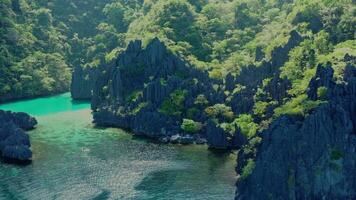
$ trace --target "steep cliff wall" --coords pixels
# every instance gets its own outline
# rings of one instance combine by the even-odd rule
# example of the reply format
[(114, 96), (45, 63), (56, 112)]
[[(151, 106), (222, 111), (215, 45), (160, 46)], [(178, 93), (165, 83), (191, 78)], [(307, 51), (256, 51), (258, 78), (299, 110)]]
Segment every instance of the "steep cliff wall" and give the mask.
[[(79, 69), (74, 72), (73, 79), (72, 93), (78, 94), (89, 89), (92, 83), (93, 91), (92, 106), (95, 124), (102, 126), (114, 126), (130, 130), (136, 134), (156, 138), (164, 142), (180, 142), (189, 143), (193, 141), (204, 142), (206, 139), (210, 147), (221, 149), (238, 148), (246, 139), (233, 121), (236, 116), (245, 113), (252, 113), (254, 98), (257, 89), (267, 77), (272, 79), (266, 87), (272, 98), (279, 102), (287, 96), (286, 90), (290, 87), (290, 83), (286, 80), (279, 78), (279, 69), (288, 59), (288, 52), (304, 40), (296, 31), (292, 31), (288, 42), (283, 46), (277, 48), (271, 53), (276, 57), (269, 61), (263, 61), (261, 66), (252, 66), (244, 67), (239, 76), (235, 77), (230, 74), (223, 81), (210, 78), (207, 72), (188, 65), (185, 61), (170, 52), (159, 39), (155, 39), (143, 49), (140, 41), (134, 41), (129, 44), (126, 51), (120, 54), (116, 60), (106, 66), (102, 66), (84, 80), (82, 74), (89, 73)], [(244, 85), (244, 90), (235, 93), (234, 90), (237, 84)], [(83, 92), (81, 96), (90, 96), (87, 92)]]
[[(208, 104), (212, 105), (224, 102), (226, 97), (222, 89), (216, 88), (214, 90), (214, 85), (223, 85), (222, 81), (210, 79), (207, 73), (190, 66), (181, 59), (170, 52), (159, 39), (154, 39), (146, 48), (142, 48), (140, 41), (135, 41), (130, 43), (126, 51), (119, 55), (116, 61), (107, 66), (103, 67), (98, 70), (98, 77), (93, 92), (92, 106), (95, 124), (102, 126), (113, 126), (131, 130), (133, 133), (158, 139), (164, 142), (193, 143), (191, 142), (204, 143), (207, 131), (205, 124), (208, 119), (208, 117), (204, 110)], [(211, 143), (215, 148), (229, 148), (232, 144), (232, 135), (222, 131), (220, 137), (224, 138), (223, 143), (215, 145)], [(212, 133), (208, 136), (209, 141), (214, 141), (217, 134)], [(186, 123), (186, 129), (182, 128), (184, 123)]]
[(354, 66), (348, 65), (345, 70), (344, 84), (336, 84), (333, 80), (333, 69), (329, 66), (325, 67), (319, 66), (315, 77), (310, 81), (308, 96), (315, 99), (319, 87), (327, 87), (325, 98), (326, 102), (317, 108), (304, 118), (295, 116), (283, 116), (278, 119), (265, 131), (261, 135), (263, 139), (255, 161), (250, 163), (250, 167), (243, 169), (238, 166), (237, 170), (240, 175), (250, 172), (249, 176), (241, 176), (237, 184), (236, 199), (242, 200), (247, 199), (356, 199), (356, 193), (356, 70)]
[(81, 67), (76, 67), (73, 72), (72, 76), (71, 89), (71, 95), (73, 99), (80, 100), (90, 100), (92, 97), (92, 91), (95, 83), (96, 77), (96, 68), (88, 68), (84, 69)]

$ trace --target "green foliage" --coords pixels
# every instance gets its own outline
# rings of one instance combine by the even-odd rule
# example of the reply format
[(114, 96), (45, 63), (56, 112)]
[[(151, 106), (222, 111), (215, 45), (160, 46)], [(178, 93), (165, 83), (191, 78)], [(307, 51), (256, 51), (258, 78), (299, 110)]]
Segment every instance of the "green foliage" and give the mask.
[(256, 134), (258, 127), (259, 126), (255, 123), (254, 122), (252, 116), (248, 114), (241, 114), (234, 120), (234, 124), (236, 124), (240, 129), (242, 134), (247, 138), (252, 138)]
[(36, 96), (46, 94), (50, 94), (56, 92), (61, 92), (69, 90), (69, 83), (71, 76), (70, 71), (63, 57), (59, 54), (44, 54), (40, 52), (35, 52), (34, 54), (30, 55), (14, 65), (10, 68), (11, 72), (20, 75), (15, 79), (13, 79), (14, 83), (8, 86), (14, 94), (29, 96)]
[(117, 56), (124, 50), (121, 48), (116, 48), (114, 49), (110, 52), (105, 55), (105, 59), (106, 63), (110, 63), (112, 61), (116, 58), (117, 58)]
[(320, 55), (318, 57), (318, 62), (324, 64), (329, 63), (327, 62), (332, 63), (332, 67), (333, 67), (335, 72), (334, 75), (335, 79), (339, 80), (337, 81), (342, 81), (344, 69), (346, 65), (346, 63), (344, 60), (345, 55), (348, 54), (352, 56), (356, 56), (356, 47), (355, 49), (356, 44), (356, 40), (348, 40), (344, 42), (342, 42), (334, 46), (332, 51), (326, 54)]
[(322, 99), (326, 96), (327, 92), (328, 89), (325, 87), (319, 87), (317, 91), (317, 95), (319, 99)]
[(125, 97), (125, 101), (128, 102), (133, 102), (137, 101), (141, 96), (142, 98), (143, 92), (140, 90), (136, 90), (138, 91), (134, 91)]
[(331, 160), (338, 160), (342, 158), (343, 157), (343, 153), (339, 150), (334, 148), (331, 150), (331, 152), (330, 156)]
[(299, 80), (303, 78), (304, 72), (307, 69), (314, 68), (316, 65), (316, 57), (314, 49), (315, 49), (313, 42), (309, 40), (306, 40), (299, 46), (293, 49), (290, 53), (290, 58), (288, 62), (282, 67), (281, 76), (287, 78), (293, 82), (294, 81)]
[(258, 24), (259, 19), (258, 15), (254, 13), (251, 9), (254, 9), (247, 4), (249, 3), (242, 2), (241, 4), (240, 2), (236, 8), (235, 19), (236, 17), (236, 26), (241, 29), (244, 29), (248, 27), (255, 26)]
[[(18, 1), (2, 0), (0, 7), (0, 95), (7, 97), (35, 96), (67, 91), (69, 87), (71, 66), (96, 68), (113, 62), (132, 39), (141, 39), (146, 46), (155, 36), (165, 43), (169, 50), (183, 58), (195, 68), (208, 72), (211, 78), (223, 81), (227, 74), (239, 75), (241, 70), (253, 65), (258, 67), (265, 61), (271, 60), (275, 49), (284, 46), (289, 40), (291, 30), (297, 30), (306, 40), (290, 51), (288, 60), (281, 69), (281, 78), (287, 78), (293, 84), (284, 100), (273, 99), (265, 89), (272, 77), (267, 77), (253, 94), (253, 110), (236, 118), (231, 108), (233, 96), (246, 90), (248, 86), (237, 84), (233, 91), (225, 91), (226, 99), (224, 103), (209, 102), (207, 98), (201, 94), (196, 97), (191, 108), (183, 108), (188, 91), (177, 89), (164, 100), (159, 110), (161, 113), (193, 119), (203, 110), (208, 117), (217, 121), (226, 132), (233, 133), (237, 126), (253, 143), (258, 127), (266, 128), (271, 121), (266, 115), (267, 108), (276, 107), (274, 117), (286, 114), (308, 115), (309, 111), (319, 105), (323, 101), (310, 101), (306, 94), (310, 80), (314, 77), (317, 65), (331, 62), (335, 72), (335, 79), (341, 82), (346, 64), (344, 58), (346, 54), (356, 56), (355, 41), (355, 5), (348, 1), (315, 0), (309, 1), (289, 1), (231, 0), (227, 1), (205, 0), (87, 0), (65, 1), (60, 0), (44, 1)], [(130, 114), (136, 114), (149, 104), (138, 101), (143, 93), (139, 91), (134, 91), (126, 96), (125, 100), (130, 103), (137, 102), (139, 106), (131, 110)], [(142, 75), (145, 65), (138, 63), (137, 66), (124, 66), (124, 74), (130, 76)], [(183, 120), (182, 127), (192, 130), (198, 122)], [(322, 87), (317, 89), (319, 100), (324, 100), (327, 89)], [(176, 70), (175, 75), (184, 79), (190, 76), (183, 71)], [(104, 86), (103, 91), (109, 101), (109, 86)], [(213, 88), (217, 91), (225, 88), (215, 82)], [(167, 79), (160, 78), (161, 85), (167, 85)], [(254, 144), (247, 147), (252, 153), (255, 149)], [(261, 54), (261, 58), (257, 60), (255, 54)]]
[(115, 2), (115, 3), (108, 4), (104, 7), (103, 12), (106, 16), (110, 24), (113, 24), (118, 31), (123, 31), (126, 29), (127, 25), (124, 20), (125, 10), (124, 6), (119, 2)]
[(215, 104), (214, 106), (210, 106), (206, 108), (205, 107), (205, 112), (208, 117), (214, 118), (218, 118), (222, 117), (226, 119), (226, 120), (230, 120), (233, 119), (234, 115), (234, 113), (232, 111), (231, 107), (227, 106), (223, 104)]
[(284, 114), (291, 115), (295, 115), (306, 116), (309, 112), (309, 111), (318, 106), (323, 102), (321, 101), (315, 101), (309, 100), (306, 94), (305, 94), (292, 98), (292, 99), (280, 107), (279, 107), (274, 110), (275, 116), (280, 116)]
[(191, 119), (195, 117), (200, 111), (200, 110), (194, 107), (193, 108), (189, 108), (186, 113), (187, 117)]
[(269, 103), (261, 101), (259, 101), (255, 103), (253, 110), (254, 114), (258, 116), (263, 117), (265, 116), (266, 110), (269, 104)]
[(253, 159), (248, 159), (247, 162), (247, 164), (243, 167), (242, 172), (240, 175), (241, 179), (246, 179), (250, 174), (251, 176), (253, 169), (254, 171), (255, 165), (255, 163)]
[(50, 10), (49, 9), (41, 8), (37, 10), (36, 9), (36, 13), (35, 11), (36, 18), (38, 25), (45, 27), (48, 27), (52, 25), (53, 18)]
[(191, 134), (198, 133), (202, 128), (202, 124), (200, 122), (196, 122), (190, 119), (183, 119), (183, 121), (181, 125), (181, 129), (186, 132), (189, 133), (193, 133)]
[(170, 94), (170, 96), (164, 100), (159, 111), (160, 112), (166, 115), (173, 115), (177, 116), (181, 115), (184, 109), (184, 103), (186, 96), (189, 93), (185, 90), (182, 90), (178, 89), (176, 90)]
[(205, 96), (206, 95), (201, 94), (197, 96), (195, 100), (194, 104), (199, 105), (207, 105), (209, 102)]
[(148, 106), (149, 105), (148, 102), (141, 102), (139, 105), (130, 112), (131, 115), (135, 115), (139, 113), (141, 110), (142, 109)]

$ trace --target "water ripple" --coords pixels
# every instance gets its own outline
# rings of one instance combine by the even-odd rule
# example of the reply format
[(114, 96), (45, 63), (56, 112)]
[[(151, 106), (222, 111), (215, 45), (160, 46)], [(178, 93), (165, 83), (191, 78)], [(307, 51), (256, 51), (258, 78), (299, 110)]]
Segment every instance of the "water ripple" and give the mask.
[(35, 200), (49, 199), (62, 200), (109, 200), (113, 199), (128, 200), (157, 200), (170, 199), (183, 200), (187, 199), (198, 200), (233, 199), (235, 178), (234, 169), (235, 159), (233, 155), (216, 155), (210, 152), (203, 146), (180, 146), (153, 144), (146, 141), (133, 139), (132, 136), (116, 129), (96, 129), (92, 127), (90, 111), (86, 110), (71, 112), (64, 112), (37, 117), (41, 125), (35, 130), (30, 133), (34, 155), (32, 164), (25, 167), (11, 165), (0, 163), (0, 200), (10, 200), (14, 199)]

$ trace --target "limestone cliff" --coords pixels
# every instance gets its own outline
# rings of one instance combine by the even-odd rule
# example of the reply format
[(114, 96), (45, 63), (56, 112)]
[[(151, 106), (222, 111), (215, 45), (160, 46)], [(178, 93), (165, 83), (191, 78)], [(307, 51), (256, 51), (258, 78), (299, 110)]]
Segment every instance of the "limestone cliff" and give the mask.
[(73, 72), (72, 76), (71, 89), (71, 94), (73, 99), (80, 100), (90, 100), (92, 96), (92, 90), (94, 86), (96, 77), (96, 69), (94, 68), (87, 68), (83, 69), (82, 67), (76, 67)]
[[(232, 147), (233, 143), (233, 135), (222, 131), (219, 133), (209, 133), (206, 125), (208, 117), (204, 110), (206, 106), (201, 104), (212, 105), (225, 102), (226, 97), (222, 89), (216, 88), (214, 90), (214, 85), (223, 85), (222, 81), (210, 79), (207, 73), (192, 66), (190, 66), (183, 60), (169, 51), (164, 44), (155, 38), (146, 48), (142, 48), (141, 41), (134, 41), (129, 44), (126, 51), (119, 55), (116, 61), (107, 66), (100, 68), (93, 92), (92, 107), (93, 111), (94, 121), (97, 125), (104, 126), (113, 126), (123, 128), (131, 131), (135, 134), (158, 139), (163, 142), (184, 143), (203, 143), (207, 141), (211, 147), (224, 149)], [(193, 133), (188, 130), (182, 130), (182, 124), (185, 117), (195, 121), (192, 125), (196, 125), (197, 130)], [(209, 127), (216, 127), (216, 125), (210, 123)], [(222, 138), (220, 143), (215, 137)], [(201, 98), (202, 102), (196, 100)], [(207, 132), (210, 137), (206, 137)]]
[[(310, 82), (308, 94), (310, 98), (316, 98), (317, 88), (322, 87), (327, 87), (326, 102), (317, 108), (304, 118), (295, 116), (283, 116), (278, 119), (265, 131), (261, 133), (262, 143), (258, 150), (257, 157), (254, 163), (250, 164), (251, 175), (244, 177), (240, 177), (237, 186), (236, 200), (251, 199), (356, 199), (356, 193), (356, 70), (354, 66), (348, 65), (345, 70), (344, 84), (336, 84), (333, 80), (333, 71), (330, 65), (324, 67), (320, 65), (317, 70), (316, 76)], [(243, 174), (243, 170), (238, 165), (237, 170), (239, 174)]]

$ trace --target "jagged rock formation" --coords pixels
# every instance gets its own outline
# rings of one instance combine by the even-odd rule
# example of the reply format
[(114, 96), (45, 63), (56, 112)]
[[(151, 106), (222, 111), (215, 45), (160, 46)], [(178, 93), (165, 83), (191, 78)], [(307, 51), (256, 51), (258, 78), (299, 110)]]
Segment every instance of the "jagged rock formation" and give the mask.
[[(236, 199), (240, 200), (249, 199), (356, 199), (356, 193), (356, 70), (354, 66), (348, 65), (345, 70), (344, 84), (336, 84), (333, 80), (333, 71), (330, 65), (324, 67), (320, 65), (317, 70), (316, 76), (310, 81), (308, 97), (315, 100), (319, 86), (327, 88), (326, 98), (328, 102), (321, 105), (304, 118), (296, 116), (283, 116), (277, 119), (267, 130), (262, 133), (262, 144), (259, 148), (254, 168), (248, 177), (238, 181)], [(237, 171), (241, 175), (242, 168), (238, 166)]]
[[(253, 105), (253, 97), (256, 93), (257, 87), (261, 85), (263, 80), (267, 78), (273, 78), (267, 87), (267, 92), (270, 92), (273, 98), (279, 102), (284, 98), (288, 96), (286, 92), (291, 85), (287, 79), (280, 79), (279, 76), (280, 72), (280, 68), (288, 61), (289, 57), (289, 52), (294, 48), (300, 44), (304, 39), (297, 31), (293, 30), (290, 34), (290, 37), (287, 43), (283, 46), (278, 47), (273, 50), (271, 54), (272, 58), (270, 61), (264, 60), (262, 62), (259, 66), (249, 66), (242, 68), (242, 69), (238, 77), (229, 77), (229, 83), (230, 87), (225, 88), (230, 91), (234, 89), (236, 84), (239, 84), (245, 87), (242, 91), (234, 95), (231, 102), (231, 106), (234, 112), (238, 114), (251, 112)], [(262, 55), (259, 53), (256, 59), (261, 60)]]
[(96, 77), (96, 69), (92, 68), (88, 68), (84, 69), (81, 67), (76, 67), (73, 72), (72, 76), (71, 89), (71, 95), (73, 99), (80, 100), (90, 100), (92, 96), (92, 90), (94, 86)]
[[(223, 103), (226, 98), (222, 90), (214, 90), (213, 84), (222, 85), (222, 81), (219, 81), (210, 79), (207, 73), (188, 65), (181, 59), (170, 52), (158, 39), (154, 39), (145, 49), (142, 48), (141, 41), (135, 41), (130, 43), (126, 51), (119, 55), (116, 61), (107, 66), (100, 68), (98, 72), (99, 74), (93, 92), (92, 107), (93, 111), (94, 121), (97, 125), (104, 126), (111, 126), (123, 128), (131, 131), (135, 134), (158, 139), (163, 142), (182, 143), (204, 143), (208, 127), (204, 126), (194, 134), (183, 130), (181, 125), (184, 118), (189, 118), (197, 122), (205, 123), (208, 118), (204, 110), (205, 106), (200, 105), (195, 101), (199, 95), (205, 97), (207, 104)], [(219, 147), (229, 148), (231, 145), (211, 143), (211, 147)], [(220, 137), (217, 133), (209, 134), (210, 141), (214, 141), (214, 137)], [(233, 137), (226, 134), (225, 139)]]
[(32, 156), (32, 152), (30, 149), (30, 143), (29, 136), (25, 132), (26, 130), (30, 130), (34, 128), (37, 123), (36, 119), (32, 117), (25, 113), (13, 113), (8, 111), (4, 111), (0, 110), (0, 148), (1, 156), (4, 158), (13, 160), (24, 161), (30, 160)]
[[(286, 45), (276, 48), (272, 53), (274, 58), (270, 61), (262, 61), (261, 66), (254, 66), (244, 67), (237, 78), (229, 74), (224, 81), (211, 79), (206, 72), (194, 68), (178, 57), (169, 52), (163, 43), (155, 38), (144, 50), (140, 41), (134, 41), (129, 44), (126, 51), (120, 54), (116, 60), (106, 66), (99, 67), (90, 77), (95, 77), (95, 81), (88, 81), (78, 77), (83, 77), (83, 70), (75, 70), (73, 77), (73, 84), (78, 86), (72, 86), (72, 93), (79, 94), (81, 89), (90, 88), (90, 83), (94, 83), (92, 105), (94, 121), (97, 125), (120, 127), (131, 131), (136, 134), (160, 139), (163, 142), (187, 141), (172, 136), (183, 136), (192, 134), (182, 130), (181, 125), (183, 119), (188, 118), (203, 124), (194, 141), (206, 141), (211, 148), (225, 149), (236, 148), (236, 144), (244, 140), (240, 132), (232, 133), (227, 132), (217, 125), (208, 122), (209, 118), (204, 109), (217, 104), (228, 104), (236, 115), (243, 113), (251, 113), (253, 106), (253, 99), (257, 88), (265, 78), (273, 77), (266, 89), (272, 97), (281, 102), (287, 95), (290, 84), (288, 80), (279, 78), (279, 69), (288, 59), (288, 52), (304, 40), (296, 31), (291, 31), (289, 40)], [(228, 97), (224, 91), (233, 92), (237, 83), (246, 87), (241, 91), (234, 94), (229, 102), (225, 101)], [(205, 97), (208, 105), (200, 105), (195, 102), (199, 95)], [(173, 102), (180, 97), (182, 102)], [(222, 118), (218, 121), (227, 121)], [(81, 97), (90, 95), (77, 95)]]
[(233, 137), (225, 131), (214, 122), (210, 119), (207, 123), (206, 134), (207, 142), (210, 147), (216, 149), (239, 149), (245, 142), (246, 144), (246, 138), (241, 134), (240, 130), (236, 127), (235, 128), (235, 133), (231, 135), (233, 135)]

